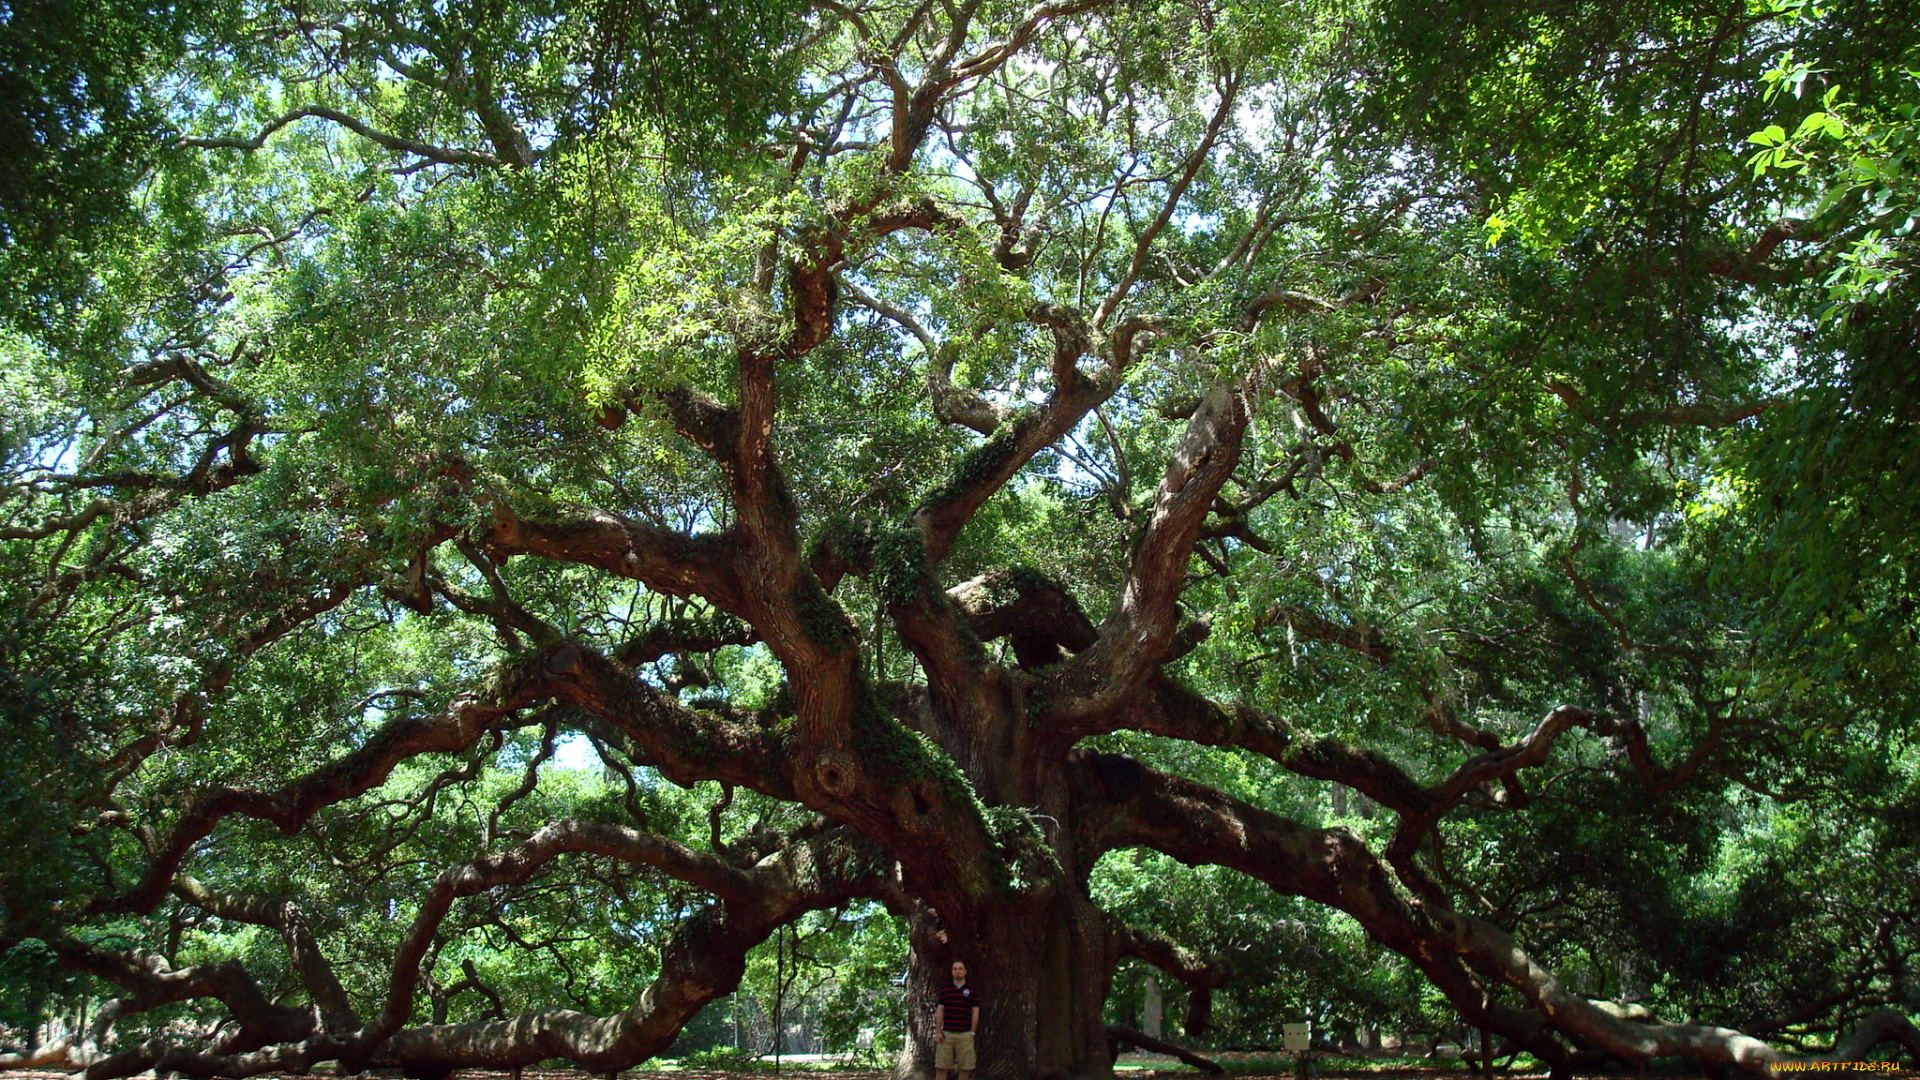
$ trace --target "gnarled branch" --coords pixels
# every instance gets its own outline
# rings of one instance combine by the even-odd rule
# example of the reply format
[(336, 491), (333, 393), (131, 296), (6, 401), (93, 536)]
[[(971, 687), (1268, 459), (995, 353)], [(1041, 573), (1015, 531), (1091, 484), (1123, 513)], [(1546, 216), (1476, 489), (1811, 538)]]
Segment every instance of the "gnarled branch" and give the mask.
[[(309, 105), (294, 109), (268, 121), (253, 137), (205, 137), (185, 138), (180, 141), (181, 146), (209, 149), (235, 149), (248, 152), (259, 150), (270, 136), (300, 119), (314, 118), (327, 120), (389, 150), (418, 157), (435, 163), (487, 167), (499, 167), (507, 162), (491, 153), (442, 147), (382, 131), (350, 115), (326, 106)], [(524, 160), (512, 162), (523, 166)]]

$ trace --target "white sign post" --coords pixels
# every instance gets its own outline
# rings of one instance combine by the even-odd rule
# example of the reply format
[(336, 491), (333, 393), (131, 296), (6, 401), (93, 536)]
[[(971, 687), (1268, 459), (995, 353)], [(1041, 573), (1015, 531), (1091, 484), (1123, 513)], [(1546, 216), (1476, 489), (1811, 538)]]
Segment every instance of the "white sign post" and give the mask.
[(1282, 1024), (1283, 1048), (1297, 1057), (1296, 1075), (1304, 1080), (1313, 1074), (1310, 1057), (1311, 1047), (1311, 1022), (1298, 1022)]

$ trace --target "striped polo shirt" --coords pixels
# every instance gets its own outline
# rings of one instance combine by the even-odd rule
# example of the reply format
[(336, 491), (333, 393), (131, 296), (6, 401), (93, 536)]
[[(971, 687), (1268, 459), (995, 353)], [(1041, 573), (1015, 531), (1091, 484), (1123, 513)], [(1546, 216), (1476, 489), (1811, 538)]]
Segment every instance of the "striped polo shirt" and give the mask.
[(972, 1009), (980, 1007), (980, 998), (970, 984), (955, 985), (949, 984), (940, 989), (938, 1000), (942, 1010), (943, 1029), (952, 1032), (967, 1032), (973, 1029)]

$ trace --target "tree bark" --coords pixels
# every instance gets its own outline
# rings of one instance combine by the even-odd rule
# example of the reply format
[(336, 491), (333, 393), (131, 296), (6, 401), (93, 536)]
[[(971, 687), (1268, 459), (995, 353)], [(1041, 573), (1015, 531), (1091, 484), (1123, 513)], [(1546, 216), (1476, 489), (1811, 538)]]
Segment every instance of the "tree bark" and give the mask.
[[(1102, 1013), (1119, 953), (1102, 912), (1073, 889), (1057, 889), (1040, 896), (983, 904), (948, 920), (929, 910), (916, 915), (910, 934), (913, 950), (908, 982), (910, 1037), (900, 1064), (899, 1075), (920, 1078), (931, 1075), (935, 1033), (940, 1022), (933, 1002), (940, 987), (951, 984), (950, 965), (957, 959), (969, 965), (969, 981), (982, 994), (983, 1004), (977, 1043), (981, 1080), (1068, 1080), (1111, 1076), (1111, 1061)], [(968, 929), (957, 937), (951, 930), (958, 925)]]
[(1185, 1048), (1122, 1025), (1108, 1025), (1107, 1030), (1111, 1041), (1125, 1042), (1147, 1051), (1173, 1056), (1185, 1063), (1213, 1074), (1225, 1073), (1224, 1067), (1212, 1060), (1196, 1054)]
[(1890, 1008), (1884, 1008), (1869, 1014), (1848, 1036), (1837, 1043), (1829, 1060), (1840, 1062), (1865, 1061), (1867, 1052), (1887, 1042), (1896, 1042), (1906, 1050), (1910, 1062), (1920, 1062), (1920, 1032), (1906, 1016)]

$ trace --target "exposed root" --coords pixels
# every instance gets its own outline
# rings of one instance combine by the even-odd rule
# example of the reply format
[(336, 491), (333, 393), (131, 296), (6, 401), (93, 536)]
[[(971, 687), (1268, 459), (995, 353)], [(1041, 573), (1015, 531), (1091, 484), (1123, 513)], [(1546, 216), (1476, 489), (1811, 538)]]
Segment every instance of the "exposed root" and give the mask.
[(1124, 1042), (1146, 1051), (1174, 1056), (1184, 1063), (1213, 1074), (1221, 1074), (1225, 1071), (1222, 1066), (1183, 1047), (1148, 1035), (1135, 1029), (1121, 1025), (1107, 1025), (1105, 1029), (1110, 1044)]
[(20, 1053), (0, 1054), (0, 1070), (44, 1069), (55, 1066), (72, 1065), (71, 1055), (73, 1045), (71, 1040), (63, 1040)]

